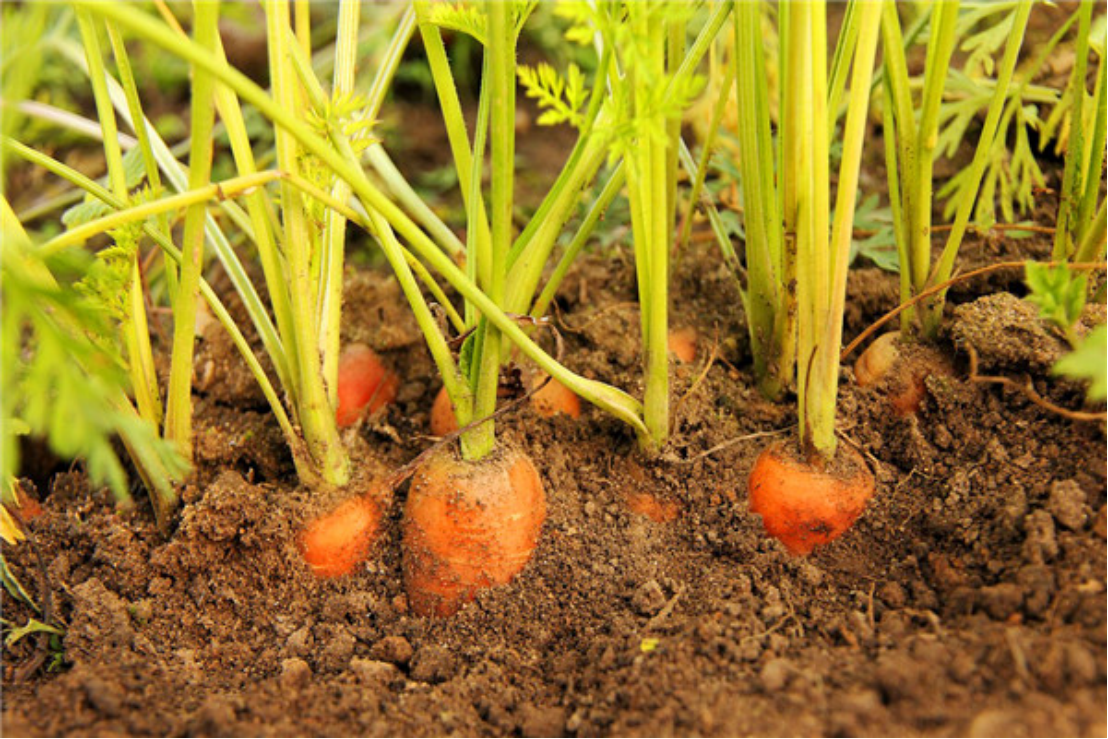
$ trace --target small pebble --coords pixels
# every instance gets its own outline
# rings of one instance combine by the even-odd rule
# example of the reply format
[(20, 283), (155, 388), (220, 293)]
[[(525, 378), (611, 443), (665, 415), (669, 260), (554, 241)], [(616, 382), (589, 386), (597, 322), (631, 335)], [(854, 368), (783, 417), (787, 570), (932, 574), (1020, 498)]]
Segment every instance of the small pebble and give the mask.
[(312, 677), (312, 672), (311, 668), (305, 660), (297, 657), (282, 660), (280, 680), (282, 687), (286, 689), (300, 689), (307, 685), (310, 681)]
[(364, 685), (381, 685), (390, 686), (398, 682), (403, 682), (403, 675), (395, 665), (381, 661), (362, 658), (353, 658), (350, 664), (350, 669)]
[(1057, 523), (1066, 529), (1078, 531), (1084, 528), (1087, 518), (1085, 511), (1085, 494), (1078, 484), (1072, 479), (1053, 483), (1047, 507)]
[(410, 676), (415, 681), (429, 683), (440, 683), (450, 679), (455, 673), (457, 668), (454, 656), (448, 649), (437, 645), (428, 645), (420, 648), (412, 657)]
[(640, 586), (633, 595), (631, 603), (636, 612), (643, 616), (652, 616), (656, 614), (665, 606), (666, 600), (665, 594), (661, 586), (657, 581), (652, 579)]
[(414, 649), (408, 640), (401, 635), (388, 636), (376, 643), (370, 651), (371, 656), (375, 659), (402, 666), (407, 665), (413, 657)]
[(760, 678), (763, 689), (768, 693), (775, 693), (785, 688), (789, 681), (793, 668), (791, 664), (788, 660), (778, 658), (768, 661), (762, 668), (760, 672)]

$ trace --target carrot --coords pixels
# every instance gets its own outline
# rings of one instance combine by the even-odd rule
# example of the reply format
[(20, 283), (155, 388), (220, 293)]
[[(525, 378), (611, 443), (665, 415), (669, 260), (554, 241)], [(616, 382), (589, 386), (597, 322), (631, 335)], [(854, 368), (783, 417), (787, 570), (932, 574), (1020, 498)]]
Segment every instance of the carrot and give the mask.
[[(580, 401), (577, 395), (556, 380), (553, 379), (532, 396), (531, 405), (538, 414), (545, 417), (552, 417), (559, 413), (564, 413), (574, 419), (579, 418), (581, 411)], [(444, 386), (439, 392), (434, 400), (430, 416), (430, 425), (432, 433), (437, 436), (444, 436), (457, 430), (458, 427), (452, 404)], [(537, 374), (531, 385), (535, 388), (546, 378), (546, 374)]]
[(644, 516), (657, 523), (669, 523), (678, 519), (681, 514), (681, 505), (677, 501), (660, 498), (650, 493), (639, 491), (625, 493), (625, 499), (628, 509), (637, 514)]
[(445, 436), (457, 430), (458, 426), (452, 403), (444, 385), (437, 394), (433, 403), (430, 415), (430, 426), (432, 434), (436, 436)]
[[(552, 417), (559, 413), (563, 413), (575, 419), (579, 418), (581, 412), (580, 401), (577, 395), (567, 388), (556, 379), (551, 379), (548, 383), (536, 392), (531, 399), (531, 403), (536, 412), (545, 417)], [(548, 376), (543, 373), (538, 373), (532, 383), (532, 387), (538, 387)]]
[(478, 462), (464, 461), (445, 449), (433, 455), (414, 475), (405, 507), (403, 522), (403, 559), (404, 581), (411, 609), (416, 615), (444, 617), (453, 615), (480, 590), (508, 583), (528, 562), (536, 546), (547, 509), (541, 480), (529, 457), (519, 452), (501, 450)]
[(337, 390), (336, 422), (341, 427), (352, 425), (364, 414), (373, 412), (395, 400), (399, 384), (399, 376), (385, 368), (377, 354), (368, 346), (359, 343), (350, 345), (344, 350), (339, 360)]
[(750, 510), (761, 515), (766, 532), (781, 541), (793, 555), (809, 554), (815, 546), (826, 544), (844, 533), (862, 513), (875, 488), (875, 481), (861, 456), (849, 450), (841, 472), (819, 469), (797, 458), (782, 442), (768, 447), (758, 458), (748, 480)]
[(888, 374), (899, 359), (900, 353), (897, 343), (899, 338), (899, 332), (894, 331), (883, 334), (871, 343), (855, 362), (854, 368), (855, 379), (859, 387), (865, 387), (873, 385), (881, 381)]
[(691, 364), (695, 359), (697, 351), (698, 331), (691, 327), (676, 329), (670, 329), (667, 339), (669, 351), (681, 362), (685, 364)]
[(938, 352), (924, 345), (912, 345), (908, 351), (901, 345), (899, 332), (893, 331), (880, 336), (859, 356), (854, 365), (855, 379), (859, 387), (880, 386), (883, 382), (887, 388), (890, 405), (897, 416), (908, 416), (917, 413), (927, 393), (926, 379), (933, 375), (951, 376), (953, 372), (949, 362)]
[(359, 562), (363, 561), (369, 553), (379, 533), (383, 506), (377, 495), (371, 494), (354, 497), (346, 501), (329, 513), (311, 522), (300, 535), (297, 542), (303, 557), (317, 577), (328, 578), (349, 574)]

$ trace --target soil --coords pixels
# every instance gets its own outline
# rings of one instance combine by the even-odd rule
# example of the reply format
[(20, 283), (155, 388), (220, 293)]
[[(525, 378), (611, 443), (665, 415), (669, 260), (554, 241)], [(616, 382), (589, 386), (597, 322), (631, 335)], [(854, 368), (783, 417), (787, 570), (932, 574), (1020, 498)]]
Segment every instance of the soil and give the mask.
[[(349, 577), (318, 581), (303, 562), (294, 541), (303, 524), (357, 490), (315, 494), (298, 486), (291, 457), (259, 391), (218, 325), (205, 326), (199, 343), (195, 389), (197, 467), (172, 534), (163, 538), (141, 493), (130, 511), (89, 485), (80, 466), (58, 468), (40, 448), (24, 468), (46, 511), (29, 523), (30, 541), (2, 549), (9, 566), (47, 613), (37, 614), (3, 590), (4, 619), (19, 625), (36, 616), (65, 626), (60, 653), (43, 638), (27, 637), (4, 649), (2, 733), (12, 736), (190, 735), (195, 736), (371, 735), (568, 736), (606, 735), (1057, 736), (1106, 734), (1106, 435), (1104, 422), (1075, 422), (1044, 409), (1019, 390), (969, 378), (971, 348), (982, 372), (1030, 381), (1038, 394), (1064, 408), (1081, 408), (1084, 390), (1048, 373), (1065, 344), (1027, 308), (1019, 269), (963, 283), (952, 290), (942, 338), (927, 351), (941, 353), (955, 372), (931, 376), (918, 413), (891, 413), (885, 386), (860, 389), (843, 363), (839, 418), (841, 442), (864, 452), (878, 485), (867, 511), (843, 537), (805, 557), (791, 557), (747, 509), (746, 477), (762, 447), (792, 433), (797, 418), (790, 402), (769, 404), (754, 390), (747, 337), (735, 281), (710, 246), (695, 240), (675, 261), (671, 325), (696, 328), (701, 340), (696, 361), (673, 365), (673, 440), (655, 457), (641, 455), (628, 428), (586, 405), (579, 420), (540, 417), (527, 403), (498, 421), (499, 442), (531, 454), (546, 488), (548, 515), (534, 559), (512, 584), (485, 592), (449, 620), (411, 616), (402, 587), (399, 518), (408, 487), (397, 489), (373, 555)], [(348, 272), (343, 340), (368, 344), (403, 376), (397, 402), (345, 432), (360, 482), (383, 476), (430, 446), (429, 410), (441, 384), (394, 278), (363, 266)], [(617, 242), (577, 261), (553, 310), (571, 369), (641, 395), (640, 344), (631, 246)], [(897, 277), (861, 263), (849, 278), (847, 342), (897, 303)], [(963, 251), (963, 267), (1049, 254), (1049, 242), (970, 236)], [(556, 136), (520, 155), (539, 173), (571, 143)], [(421, 140), (417, 116), (402, 114), (412, 147), (444, 151), (441, 131)], [(415, 151), (407, 166), (431, 172), (437, 162)]]
[[(1062, 405), (1080, 407), (1081, 390), (1050, 377), (1045, 368), (1062, 343), (1029, 312), (994, 307), (1009, 294), (987, 296), (953, 308), (941, 349), (960, 370), (952, 377), (931, 377), (921, 411), (905, 418), (889, 412), (883, 388), (856, 388), (844, 364), (840, 423), (843, 442), (864, 450), (879, 484), (875, 498), (851, 532), (808, 557), (790, 557), (746, 508), (746, 477), (768, 433), (787, 434), (795, 419), (790, 406), (766, 403), (754, 392), (735, 284), (711, 252), (698, 248), (677, 261), (673, 324), (696, 327), (702, 339), (697, 362), (674, 366), (674, 437), (661, 456), (644, 458), (626, 428), (589, 407), (578, 421), (540, 418), (526, 405), (500, 422), (501, 441), (530, 453), (542, 473), (550, 511), (535, 558), (513, 584), (485, 593), (450, 620), (409, 616), (401, 584), (398, 518), (407, 487), (400, 487), (389, 511), (386, 535), (356, 575), (316, 581), (300, 558), (293, 539), (304, 522), (351, 492), (319, 497), (299, 488), (280, 435), (232, 351), (216, 326), (200, 342), (197, 385), (198, 469), (172, 536), (163, 540), (141, 495), (135, 511), (121, 511), (76, 468), (39, 482), (46, 512), (30, 524), (33, 544), (4, 549), (13, 570), (66, 627), (63, 668), (15, 679), (37, 648), (30, 637), (6, 650), (3, 725), (7, 735), (1033, 735), (1103, 735), (1105, 723), (1105, 425), (1073, 422), (1043, 410), (1018, 392), (966, 379), (966, 343), (991, 372), (1031, 376), (1039, 393)], [(393, 278), (372, 270), (349, 274), (345, 340), (367, 342), (405, 376), (398, 403), (347, 432), (347, 439), (363, 476), (379, 476), (426, 449), (428, 413), (439, 384)], [(570, 367), (635, 391), (639, 349), (631, 256), (619, 246), (577, 263), (557, 309)], [(848, 338), (863, 329), (895, 294), (895, 277), (864, 266), (854, 276)], [(7, 597), (4, 618), (21, 624), (34, 613)], [(1019, 352), (997, 338), (1016, 332)]]

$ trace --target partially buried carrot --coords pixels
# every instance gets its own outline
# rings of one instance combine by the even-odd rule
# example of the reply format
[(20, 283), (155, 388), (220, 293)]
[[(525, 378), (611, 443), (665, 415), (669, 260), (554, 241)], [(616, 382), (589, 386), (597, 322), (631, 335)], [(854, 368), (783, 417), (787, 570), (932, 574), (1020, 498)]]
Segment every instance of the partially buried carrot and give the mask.
[(350, 426), (365, 413), (371, 413), (395, 400), (399, 384), (399, 377), (387, 369), (373, 350), (364, 344), (352, 344), (345, 349), (340, 357), (338, 370), (336, 422), (341, 427)]
[(436, 396), (432, 408), (430, 418), (430, 425), (432, 433), (437, 436), (445, 436), (457, 430), (458, 426), (451, 401), (445, 387), (443, 387)]
[(954, 374), (950, 362), (939, 352), (928, 346), (920, 344), (911, 345), (906, 351), (901, 341), (899, 332), (889, 332), (879, 337), (859, 356), (854, 365), (855, 380), (859, 387), (880, 386), (883, 382), (892, 409), (897, 416), (909, 416), (918, 412), (927, 393), (926, 381), (931, 375), (950, 376)]
[(298, 544), (304, 558), (316, 576), (326, 578), (349, 574), (369, 553), (378, 536), (383, 505), (376, 494), (368, 494), (349, 499), (327, 514), (311, 522), (298, 538)]
[(690, 364), (695, 360), (697, 349), (698, 333), (694, 327), (669, 329), (667, 340), (669, 350), (681, 363)]
[[(579, 397), (556, 379), (551, 379), (531, 397), (532, 407), (543, 417), (552, 417), (561, 413), (575, 419), (579, 418), (581, 411)], [(538, 387), (549, 377), (543, 373), (538, 373), (532, 381), (532, 387)]]
[(483, 589), (508, 583), (525, 567), (535, 549), (546, 514), (545, 497), (540, 477), (526, 454), (504, 449), (481, 461), (470, 462), (459, 459), (454, 453), (444, 450), (433, 455), (414, 475), (405, 507), (403, 522), (403, 559), (404, 581), (411, 609), (416, 615), (444, 617), (452, 615)]
[[(554, 378), (532, 395), (530, 402), (534, 410), (543, 417), (553, 417), (561, 412), (575, 419), (580, 417), (581, 410), (579, 397)], [(437, 394), (433, 403), (430, 418), (430, 425), (432, 433), (437, 436), (444, 436), (457, 430), (458, 426), (451, 401), (444, 386)], [(543, 374), (537, 374), (532, 382), (532, 387), (538, 387), (547, 376)]]
[(784, 444), (776, 444), (764, 450), (755, 463), (748, 482), (750, 510), (761, 515), (767, 533), (781, 541), (793, 555), (809, 554), (815, 547), (832, 541), (846, 531), (862, 513), (875, 488), (875, 481), (861, 457), (852, 451), (847, 451), (844, 470), (831, 471), (819, 469), (794, 456)]

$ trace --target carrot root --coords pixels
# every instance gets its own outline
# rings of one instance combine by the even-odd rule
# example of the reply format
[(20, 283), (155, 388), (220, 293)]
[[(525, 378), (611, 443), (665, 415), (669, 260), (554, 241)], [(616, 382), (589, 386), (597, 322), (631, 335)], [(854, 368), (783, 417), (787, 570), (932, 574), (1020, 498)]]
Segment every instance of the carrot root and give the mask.
[(674, 500), (663, 499), (649, 493), (641, 491), (636, 491), (625, 494), (625, 499), (628, 509), (635, 514), (641, 515), (657, 523), (670, 523), (678, 519), (682, 512), (681, 504)]
[(466, 462), (445, 451), (432, 457), (413, 477), (403, 519), (403, 558), (404, 580), (411, 611), (417, 615), (443, 617), (451, 616), (483, 589), (508, 583), (525, 567), (536, 547), (546, 511), (545, 497), (539, 476), (528, 456), (510, 450), (478, 462)]
[[(556, 379), (552, 379), (531, 397), (531, 405), (537, 413), (544, 417), (552, 417), (560, 413), (564, 413), (574, 419), (580, 418), (581, 409), (580, 401), (577, 395), (567, 388)], [(532, 386), (536, 387), (546, 379), (547, 375), (540, 373), (534, 379)]]
[(781, 443), (769, 447), (759, 456), (749, 477), (750, 510), (761, 515), (766, 532), (781, 541), (794, 556), (808, 554), (817, 546), (826, 544), (843, 534), (862, 513), (875, 488), (875, 480), (859, 455), (848, 448), (850, 470), (843, 476), (818, 469), (793, 457)]
[(457, 430), (458, 426), (451, 401), (445, 387), (443, 387), (436, 396), (430, 413), (430, 426), (432, 434), (439, 436), (445, 436)]
[(681, 363), (688, 364), (694, 363), (697, 351), (698, 333), (695, 328), (687, 327), (685, 328), (671, 329), (668, 334), (667, 341), (669, 350)]
[(339, 427), (349, 427), (365, 414), (372, 413), (396, 399), (400, 381), (398, 376), (386, 368), (376, 353), (365, 344), (352, 344), (345, 349), (340, 357), (338, 371), (336, 421)]
[(940, 353), (924, 345), (915, 345), (905, 352), (900, 343), (900, 332), (889, 332), (879, 337), (859, 356), (854, 365), (855, 380), (859, 387), (884, 386), (893, 412), (900, 417), (912, 415), (918, 412), (927, 393), (926, 379), (933, 375), (950, 376), (954, 373), (949, 361)]
[(298, 537), (298, 545), (305, 560), (317, 577), (328, 578), (349, 574), (362, 561), (367, 557), (379, 534), (382, 511), (382, 505), (375, 496), (363, 495), (346, 501), (331, 512), (311, 522)]

